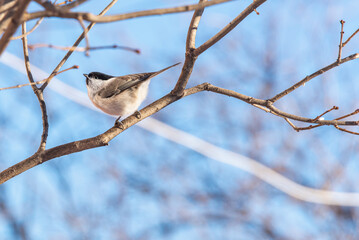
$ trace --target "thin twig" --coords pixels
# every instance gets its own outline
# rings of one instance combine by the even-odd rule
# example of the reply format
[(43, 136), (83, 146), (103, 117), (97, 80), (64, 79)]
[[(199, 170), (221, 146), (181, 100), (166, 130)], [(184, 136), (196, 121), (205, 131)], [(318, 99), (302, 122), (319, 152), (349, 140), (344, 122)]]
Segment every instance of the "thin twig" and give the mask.
[(28, 21), (34, 19), (42, 17), (56, 17), (67, 18), (78, 19), (79, 15), (83, 17), (83, 20), (88, 21), (94, 23), (103, 22), (112, 22), (141, 17), (158, 15), (178, 13), (182, 12), (186, 12), (196, 10), (215, 5), (231, 1), (234, 0), (214, 0), (198, 4), (186, 5), (177, 7), (157, 9), (148, 10), (135, 12), (124, 14), (113, 15), (107, 16), (97, 16), (91, 13), (76, 12), (62, 11), (42, 11), (26, 14), (24, 21)]
[(9, 87), (0, 88), (0, 91), (5, 90), (14, 89), (16, 88), (20, 88), (26, 86), (30, 86), (38, 84), (41, 84), (45, 82), (46, 80), (45, 78), (44, 80), (33, 82), (32, 82), (25, 84), (21, 84)]
[(336, 120), (340, 120), (354, 115), (359, 113), (359, 109), (356, 109), (356, 110), (349, 114), (343, 116), (335, 119)]
[[(56, 74), (67, 60), (71, 55), (74, 51), (73, 49), (75, 49), (79, 44), (85, 36), (85, 32), (83, 32), (78, 38), (73, 45), (71, 50), (69, 50), (62, 60), (60, 62), (55, 68), (48, 78), (47, 77), (47, 81), (40, 87), (41, 91), (43, 91), (49, 83), (51, 80)], [(99, 16), (103, 16), (118, 0), (112, 0), (110, 4), (107, 6), (105, 8), (99, 15)], [(90, 23), (87, 28), (87, 32), (95, 25), (94, 21), (93, 23)]]
[[(257, 15), (261, 15), (260, 14), (255, 8), (254, 11)], [(255, 2), (255, 0), (252, 1)]]
[(355, 135), (359, 135), (359, 133), (357, 132), (351, 131), (340, 127), (336, 125), (334, 125), (335, 128), (341, 131), (349, 133)]
[(342, 44), (342, 47), (345, 47), (346, 44), (359, 32), (359, 28)]
[[(178, 96), (182, 95), (190, 77), (195, 62), (198, 56), (222, 38), (228, 33), (232, 30), (246, 17), (253, 11), (253, 9), (259, 6), (267, 0), (259, 0), (254, 2), (243, 11), (231, 22), (226, 26), (218, 33), (203, 44), (199, 47), (195, 49), (195, 38), (197, 29), (201, 16), (203, 12), (195, 12), (192, 19), (188, 32), (187, 36), (186, 49), (186, 58), (182, 70), (181, 74), (173, 90), (172, 89), (172, 94)], [(208, 2), (201, 2), (197, 5), (201, 4), (205, 4)]]
[(298, 132), (304, 130), (308, 130), (319, 127), (323, 126), (325, 125), (310, 125), (307, 127), (298, 127), (293, 124), (289, 119), (285, 117), (286, 118), (284, 118), (287, 122), (294, 130)]
[(341, 25), (340, 40), (338, 55), (337, 62), (340, 63), (341, 59), (343, 45), (342, 44), (344, 32), (344, 26), (345, 22), (346, 21), (342, 20), (340, 22)]
[(58, 72), (59, 73), (56, 73), (55, 77), (56, 76), (64, 72), (68, 71), (72, 69), (77, 69), (80, 67), (77, 65), (73, 65), (73, 66)]
[(78, 17), (80, 18), (78, 20), (83, 30), (83, 31), (85, 38), (86, 46), (85, 55), (88, 56), (89, 56), (89, 52), (88, 50), (90, 47), (90, 45), (87, 32), (88, 32), (87, 29), (84, 24), (82, 17)]
[(316, 121), (320, 119), (321, 117), (330, 112), (334, 110), (338, 110), (340, 108), (336, 106), (333, 106), (332, 108), (319, 115), (315, 118), (312, 120)]
[(199, 55), (205, 51), (221, 39), (226, 35), (232, 30), (242, 21), (251, 13), (257, 8), (265, 2), (267, 1), (265, 0), (257, 0), (252, 3), (233, 20), (226, 26), (220, 31), (215, 35), (204, 43), (194, 51), (194, 54), (198, 56)]
[[(35, 30), (40, 24), (44, 18), (40, 18), (33, 27), (30, 31), (26, 32), (26, 36), (27, 36)], [(24, 37), (25, 36), (23, 33), (22, 35), (14, 37), (11, 37), (10, 40), (16, 40)]]
[[(47, 138), (49, 126), (47, 113), (46, 106), (43, 96), (43, 93), (36, 85), (32, 84), (31, 86), (39, 102), (42, 115), (43, 132), (42, 133), (39, 147), (36, 153), (34, 154), (41, 154), (44, 150), (45, 152)], [(35, 83), (30, 68), (29, 56), (27, 43), (26, 28), (26, 22), (25, 22), (23, 23), (22, 24), (22, 33), (24, 36), (22, 39), (25, 64), (26, 69), (27, 73), (30, 83)]]
[(299, 87), (302, 86), (309, 81), (314, 78), (338, 66), (346, 62), (359, 58), (359, 54), (357, 53), (355, 53), (341, 60), (339, 63), (336, 61), (333, 63), (323, 68), (308, 76), (307, 76), (303, 79), (289, 88), (283, 91), (272, 98), (268, 100), (274, 103), (275, 102), (286, 95), (290, 93)]
[(32, 50), (36, 49), (37, 48), (51, 48), (60, 50), (64, 50), (69, 51), (69, 50), (81, 52), (89, 51), (93, 50), (112, 49), (119, 49), (133, 52), (139, 54), (142, 52), (138, 49), (128, 47), (124, 46), (114, 45), (102, 46), (88, 47), (90, 48), (82, 47), (74, 47), (58, 46), (50, 44), (40, 43), (38, 44), (33, 44), (29, 45), (29, 49)]
[[(5, 90), (13, 89), (17, 88), (21, 88), (22, 87), (35, 85), (44, 83), (48, 79), (42, 79), (44, 80), (32, 82), (24, 84), (21, 84), (9, 87), (0, 88), (0, 91)], [(77, 69), (80, 67), (77, 65), (75, 65), (71, 67), (61, 71), (56, 74), (57, 75), (58, 75), (66, 71), (73, 69)]]

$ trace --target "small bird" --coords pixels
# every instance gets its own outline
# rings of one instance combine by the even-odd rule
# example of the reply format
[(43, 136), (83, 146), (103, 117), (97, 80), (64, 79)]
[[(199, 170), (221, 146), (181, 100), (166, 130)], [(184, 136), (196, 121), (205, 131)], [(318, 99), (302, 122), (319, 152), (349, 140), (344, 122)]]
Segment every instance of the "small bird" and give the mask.
[(155, 72), (133, 74), (122, 76), (113, 76), (98, 72), (92, 72), (88, 74), (83, 74), (86, 78), (86, 83), (89, 97), (93, 104), (104, 112), (110, 115), (118, 116), (115, 125), (121, 117), (129, 115), (137, 111), (138, 108), (147, 96), (148, 88), (151, 79), (161, 73), (181, 63), (177, 63), (175, 64)]

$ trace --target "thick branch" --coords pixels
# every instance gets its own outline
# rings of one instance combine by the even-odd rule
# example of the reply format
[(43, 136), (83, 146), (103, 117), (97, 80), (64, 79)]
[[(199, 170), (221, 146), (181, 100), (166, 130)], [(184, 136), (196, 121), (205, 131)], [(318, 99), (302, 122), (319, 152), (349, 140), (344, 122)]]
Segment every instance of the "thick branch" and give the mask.
[[(181, 96), (188, 82), (190, 77), (193, 70), (194, 65), (197, 58), (193, 53), (195, 49), (195, 40), (198, 26), (202, 15), (204, 11), (204, 9), (200, 9), (195, 11), (192, 17), (187, 34), (186, 43), (186, 48), (185, 61), (179, 78), (173, 90), (172, 89), (172, 94), (177, 96)], [(205, 3), (208, 0), (199, 0), (199, 4)]]
[(0, 56), (2, 53), (6, 48), (10, 40), (10, 39), (15, 32), (22, 21), (22, 17), (27, 7), (31, 0), (19, 0), (18, 3), (17, 10), (14, 14), (11, 21), (7, 27), (7, 28), (2, 37), (0, 40)]
[(26, 15), (24, 19), (26, 21), (38, 18), (45, 17), (53, 17), (68, 18), (77, 19), (80, 17), (86, 21), (100, 23), (119, 21), (129, 19), (140, 17), (149, 16), (177, 13), (191, 11), (205, 8), (206, 7), (226, 2), (232, 1), (234, 0), (213, 0), (204, 3), (189, 5), (182, 6), (169, 8), (157, 9), (141, 11), (124, 14), (113, 15), (109, 16), (97, 16), (91, 13), (75, 12), (59, 11), (61, 10), (55, 11), (56, 10), (51, 11), (47, 10), (48, 11), (43, 11), (31, 13)]
[[(191, 49), (195, 49), (195, 40), (198, 27), (200, 20), (204, 11), (204, 9), (198, 9), (200, 10), (196, 10), (193, 15), (189, 27), (187, 35), (186, 44), (186, 51), (188, 51)], [(208, 0), (200, 0), (199, 3), (205, 2)]]
[[(139, 111), (141, 118), (137, 118), (135, 113), (122, 121), (122, 129), (114, 126), (104, 133), (99, 135), (95, 137), (73, 142), (58, 146), (44, 151), (42, 154), (36, 153), (32, 156), (12, 166), (5, 170), (0, 173), (0, 184), (1, 184), (14, 177), (42, 163), (55, 158), (78, 152), (85, 150), (99, 147), (107, 145), (112, 139), (125, 130), (143, 119), (157, 112), (172, 103), (176, 101), (181, 98), (171, 95), (173, 94), (167, 94), (167, 95), (158, 100)], [(186, 90), (183, 96), (187, 96), (203, 90), (204, 89), (200, 84), (199, 86)]]
[(125, 119), (121, 123), (121, 128), (115, 126), (106, 131), (106, 132), (95, 137), (69, 143), (46, 150), (41, 154), (37, 153), (19, 163), (12, 166), (0, 173), (0, 184), (1, 184), (29, 169), (49, 160), (59, 157), (78, 152), (107, 145), (115, 137), (130, 127), (142, 120), (150, 116), (176, 101), (184, 97), (203, 91), (209, 91), (236, 98), (255, 106), (264, 106), (264, 109), (270, 109), (268, 112), (278, 116), (304, 122), (313, 122), (322, 125), (358, 125), (358, 122), (353, 121), (321, 120), (315, 120), (286, 113), (274, 107), (271, 103), (266, 100), (258, 99), (241, 94), (234, 91), (214, 86), (208, 83), (204, 83), (194, 87), (184, 90), (183, 95), (179, 97), (169, 94), (147, 106), (139, 111), (140, 114), (134, 114)]

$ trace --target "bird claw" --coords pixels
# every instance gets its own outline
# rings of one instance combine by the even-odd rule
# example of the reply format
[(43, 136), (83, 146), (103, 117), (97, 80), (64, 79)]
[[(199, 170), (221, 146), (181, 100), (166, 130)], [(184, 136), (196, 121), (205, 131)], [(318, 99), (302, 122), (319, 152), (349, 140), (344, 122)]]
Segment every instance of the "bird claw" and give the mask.
[(137, 119), (141, 119), (142, 117), (140, 112), (138, 110), (137, 112), (136, 110), (135, 115)]
[(124, 126), (122, 122), (120, 122), (118, 121), (122, 118), (121, 117), (120, 115), (116, 120), (114, 126), (117, 127), (118, 127), (122, 130), (124, 130)]

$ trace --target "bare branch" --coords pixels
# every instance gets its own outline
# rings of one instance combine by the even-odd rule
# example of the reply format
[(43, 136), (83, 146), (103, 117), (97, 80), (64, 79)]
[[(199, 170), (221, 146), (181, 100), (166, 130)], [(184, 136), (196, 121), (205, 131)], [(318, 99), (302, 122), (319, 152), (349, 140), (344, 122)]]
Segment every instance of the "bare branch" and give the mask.
[(63, 70), (59, 72), (54, 76), (56, 76), (62, 73), (72, 69), (77, 69), (80, 67), (77, 65), (73, 65), (73, 66)]
[[(44, 18), (40, 18), (33, 27), (30, 31), (26, 32), (26, 36), (27, 36), (35, 30), (40, 24)], [(25, 36), (23, 33), (22, 35), (14, 37), (11, 37), (10, 40), (16, 40), (24, 37)]]
[(325, 67), (306, 77), (300, 81), (289, 88), (283, 91), (272, 98), (268, 100), (274, 103), (275, 102), (286, 95), (290, 93), (299, 87), (304, 85), (309, 81), (314, 78), (334, 68), (346, 62), (359, 58), (359, 54), (357, 53), (355, 53), (341, 60), (340, 62), (336, 61), (333, 63)]
[[(48, 133), (49, 124), (48, 123), (48, 119), (45, 101), (44, 102), (43, 94), (40, 90), (36, 85), (32, 84), (31, 86), (39, 102), (41, 110), (42, 115), (43, 131), (41, 138), (40, 145), (37, 151), (37, 153), (41, 153), (45, 150)], [(25, 64), (26, 69), (27, 73), (30, 83), (35, 83), (30, 69), (29, 56), (27, 43), (26, 30), (26, 23), (25, 21), (22, 25), (22, 33), (24, 36), (22, 39)]]
[(342, 44), (342, 47), (345, 47), (346, 44), (359, 32), (359, 28)]
[(0, 9), (0, 14), (4, 13), (4, 12), (8, 11), (16, 6), (16, 1), (10, 1), (6, 3), (1, 2)]
[(267, 102), (267, 107), (273, 111), (274, 112), (283, 117), (288, 117), (286, 118), (292, 119), (298, 121), (310, 123), (314, 123), (322, 125), (348, 125), (355, 126), (359, 125), (358, 121), (348, 121), (328, 120), (318, 120), (314, 121), (313, 119), (299, 116), (291, 114), (288, 113), (280, 110), (272, 105), (271, 102)]
[(233, 20), (219, 32), (214, 36), (204, 43), (193, 52), (197, 56), (204, 52), (205, 51), (221, 39), (226, 35), (232, 30), (242, 21), (251, 13), (257, 8), (265, 2), (267, 1), (265, 0), (256, 0), (251, 4), (243, 11)]
[(349, 114), (343, 116), (335, 119), (336, 120), (340, 120), (351, 116), (355, 115), (359, 113), (359, 109), (356, 109), (356, 110)]
[(35, 13), (26, 14), (24, 20), (27, 21), (38, 18), (43, 17), (56, 17), (77, 19), (81, 16), (83, 20), (95, 23), (99, 23), (119, 21), (129, 19), (141, 17), (168, 14), (186, 12), (205, 8), (206, 7), (219, 4), (226, 2), (232, 1), (234, 0), (212, 0), (204, 3), (188, 5), (176, 7), (168, 8), (156, 9), (134, 12), (125, 14), (121, 14), (108, 16), (97, 16), (91, 13), (74, 12), (70, 12), (58, 10), (34, 12)]
[(355, 135), (359, 135), (359, 133), (357, 132), (351, 131), (340, 127), (336, 125), (334, 125), (335, 128), (341, 131), (349, 133)]
[[(62, 145), (46, 150), (41, 154), (36, 153), (32, 156), (12, 166), (5, 170), (0, 173), (0, 184), (1, 184), (14, 177), (42, 163), (52, 159), (73, 153), (78, 152), (85, 150), (99, 147), (108, 145), (108, 144), (112, 139), (125, 130), (140, 121), (157, 112), (172, 103), (180, 99), (180, 97), (175, 96), (171, 94), (167, 94), (167, 95), (158, 100), (142, 109), (140, 112), (141, 117), (139, 118), (134, 114), (125, 119), (121, 122), (124, 129), (114, 126), (102, 134), (95, 137), (69, 143)], [(183, 96), (188, 96), (203, 90), (204, 89), (202, 85), (186, 90)]]
[(10, 39), (15, 32), (22, 21), (22, 17), (25, 12), (26, 9), (31, 0), (18, 0), (18, 4), (17, 9), (12, 18), (12, 19), (7, 27), (6, 31), (5, 31), (0, 40), (0, 56), (7, 46), (10, 40)]
[(337, 62), (340, 63), (341, 59), (342, 51), (343, 43), (342, 45), (343, 40), (344, 30), (344, 25), (345, 21), (343, 20), (340, 21), (341, 25), (340, 40), (338, 55)]
[[(67, 60), (69, 58), (76, 48), (80, 43), (85, 36), (85, 32), (83, 32), (78, 38), (73, 45), (71, 49), (67, 53), (64, 57), (56, 67), (50, 75), (47, 80), (41, 87), (40, 89), (43, 91), (49, 83), (51, 80), (56, 74)], [(110, 4), (106, 7), (105, 8), (99, 15), (100, 16), (104, 15), (117, 1), (118, 0), (112, 0)], [(91, 30), (91, 28), (96, 24), (94, 23), (90, 23), (87, 28), (87, 32)]]
[[(32, 82), (25, 84), (21, 84), (9, 87), (0, 88), (0, 91), (5, 90), (14, 89), (23, 87), (27, 86), (31, 86), (44, 83), (48, 79), (44, 79), (44, 80)], [(77, 65), (75, 65), (71, 67), (61, 71), (56, 74), (57, 75), (58, 75), (66, 71), (73, 69), (77, 69), (80, 67)]]
[(69, 50), (81, 52), (89, 51), (93, 50), (112, 49), (119, 49), (133, 52), (139, 54), (142, 52), (138, 49), (128, 47), (124, 46), (120, 46), (115, 44), (113, 45), (104, 46), (88, 47), (75, 47), (57, 46), (50, 44), (40, 43), (38, 44), (29, 44), (29, 46), (28, 46), (30, 50), (33, 50), (37, 48), (44, 48), (44, 47), (56, 49), (60, 50), (64, 50), (69, 51)]
[(80, 24), (83, 29), (84, 37), (85, 35), (86, 48), (85, 55), (88, 56), (89, 56), (89, 51), (87, 49), (91, 48), (90, 47), (88, 36), (87, 31), (88, 33), (88, 31), (84, 24), (82, 17), (78, 17), (80, 18), (78, 20)]
[[(195, 49), (195, 40), (198, 27), (201, 17), (204, 11), (204, 9), (198, 9), (200, 10), (196, 10), (193, 15), (189, 27), (187, 35), (186, 44), (186, 51), (188, 51), (191, 49)], [(205, 2), (208, 0), (200, 0), (199, 3)]]
[[(172, 92), (173, 95), (181, 96), (187, 84), (193, 70), (194, 65), (197, 58), (193, 53), (195, 49), (195, 40), (198, 26), (202, 15), (204, 11), (204, 9), (200, 9), (195, 11), (192, 17), (187, 34), (186, 42), (186, 46), (185, 61), (179, 78)], [(202, 4), (207, 2), (207, 0), (200, 0), (198, 4)]]
[(9, 87), (0, 88), (0, 91), (5, 90), (13, 89), (17, 88), (21, 88), (22, 87), (35, 85), (44, 83), (46, 80), (45, 78), (44, 80), (33, 82), (32, 82), (25, 84), (21, 84)]
[[(316, 121), (320, 119), (321, 117), (330, 112), (334, 110), (338, 110), (339, 108), (337, 106), (333, 106), (331, 109), (327, 110), (323, 113), (319, 115), (315, 118), (312, 120)], [(338, 120), (337, 118), (336, 120)]]
[(289, 119), (285, 117), (286, 118), (284, 118), (289, 125), (296, 131), (298, 132), (302, 130), (307, 130), (312, 129), (318, 127), (325, 126), (323, 125), (310, 125), (307, 127), (298, 127), (293, 124)]
[[(115, 126), (103, 133), (95, 137), (69, 143), (46, 150), (41, 154), (36, 154), (8, 168), (0, 173), (0, 184), (1, 184), (21, 173), (35, 166), (52, 159), (85, 150), (108, 145), (109, 142), (118, 135), (130, 127), (142, 120), (150, 116), (176, 101), (190, 95), (204, 91), (209, 91), (225, 95), (239, 99), (253, 105), (260, 105), (272, 111), (269, 112), (282, 117), (304, 122), (313, 122), (314, 120), (309, 118), (305, 118), (289, 114), (281, 111), (276, 108), (266, 100), (258, 99), (241, 94), (234, 91), (214, 86), (208, 83), (204, 83), (184, 90), (183, 95), (179, 97), (172, 94), (168, 94), (140, 110), (138, 115), (136, 112), (121, 122), (121, 128)], [(314, 123), (321, 125), (358, 125), (358, 122), (352, 121), (340, 121), (334, 120), (330, 121), (326, 120), (318, 120)]]

